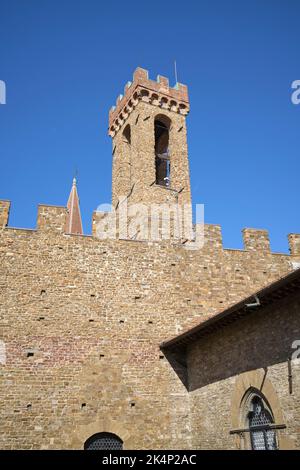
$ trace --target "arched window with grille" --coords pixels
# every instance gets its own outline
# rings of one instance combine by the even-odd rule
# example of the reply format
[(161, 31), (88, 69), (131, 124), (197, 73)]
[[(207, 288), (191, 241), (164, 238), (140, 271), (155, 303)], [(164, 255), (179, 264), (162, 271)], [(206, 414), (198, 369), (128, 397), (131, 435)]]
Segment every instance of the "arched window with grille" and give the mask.
[(87, 439), (84, 445), (84, 450), (123, 450), (123, 442), (120, 437), (112, 433), (101, 432), (93, 435)]
[(274, 450), (278, 449), (278, 446), (276, 433), (276, 429), (274, 429), (274, 420), (272, 412), (270, 408), (262, 397), (254, 394), (249, 402), (247, 417), (250, 434), (251, 449), (256, 450)]

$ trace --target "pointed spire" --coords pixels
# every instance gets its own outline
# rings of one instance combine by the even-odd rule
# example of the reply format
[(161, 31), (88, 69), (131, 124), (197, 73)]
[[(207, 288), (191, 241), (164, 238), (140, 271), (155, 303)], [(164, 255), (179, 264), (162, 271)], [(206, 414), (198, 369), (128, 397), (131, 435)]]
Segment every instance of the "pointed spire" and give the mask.
[(77, 234), (83, 234), (81, 216), (79, 203), (79, 199), (77, 191), (77, 182), (74, 176), (72, 188), (70, 193), (67, 205), (68, 212), (67, 216), (66, 225), (66, 233)]

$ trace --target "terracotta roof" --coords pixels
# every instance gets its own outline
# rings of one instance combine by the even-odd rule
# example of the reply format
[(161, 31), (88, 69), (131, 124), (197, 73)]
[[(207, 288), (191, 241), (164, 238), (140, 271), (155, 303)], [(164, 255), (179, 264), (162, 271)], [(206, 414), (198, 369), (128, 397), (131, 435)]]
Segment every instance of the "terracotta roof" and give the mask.
[(207, 334), (212, 332), (233, 322), (244, 316), (253, 314), (261, 308), (277, 301), (278, 299), (283, 298), (297, 292), (300, 293), (300, 269), (297, 269), (284, 277), (246, 298), (234, 305), (212, 317), (203, 321), (193, 328), (183, 333), (178, 336), (164, 342), (159, 346), (164, 350), (173, 350), (181, 348)]

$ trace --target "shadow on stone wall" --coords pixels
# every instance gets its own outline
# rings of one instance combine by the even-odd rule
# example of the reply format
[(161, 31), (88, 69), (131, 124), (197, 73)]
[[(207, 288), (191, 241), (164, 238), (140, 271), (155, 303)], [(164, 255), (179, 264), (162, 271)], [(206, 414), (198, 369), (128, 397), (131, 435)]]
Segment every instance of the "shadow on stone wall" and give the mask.
[[(165, 352), (166, 357), (181, 381), (190, 392), (205, 386), (237, 375), (245, 372), (262, 368), (266, 369), (270, 366), (288, 361), (295, 350), (292, 346), (295, 340), (300, 340), (300, 293), (256, 311), (249, 316), (237, 320), (233, 323), (194, 341), (185, 348)], [(287, 383), (288, 381), (288, 366), (287, 368)]]

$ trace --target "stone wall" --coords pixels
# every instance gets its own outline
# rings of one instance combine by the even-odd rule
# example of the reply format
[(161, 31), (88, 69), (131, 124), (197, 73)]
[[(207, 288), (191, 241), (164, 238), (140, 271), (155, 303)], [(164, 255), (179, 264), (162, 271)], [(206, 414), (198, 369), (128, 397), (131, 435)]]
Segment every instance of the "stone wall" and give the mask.
[(300, 303), (300, 293), (287, 298), (279, 300), (274, 304), (254, 312), (243, 318), (196, 341), (187, 348), (188, 379), (189, 379), (192, 444), (193, 448), (210, 449), (226, 449), (249, 448), (249, 434), (230, 434), (230, 430), (245, 429), (245, 417), (243, 413), (242, 404), (245, 393), (251, 388), (258, 390), (264, 395), (272, 410), (277, 425), (286, 424), (286, 429), (279, 431), (279, 448), (284, 449), (300, 448), (300, 360), (291, 361), (291, 377), (289, 382), (288, 361), (295, 350), (292, 346), (295, 340), (300, 340), (300, 323), (299, 319)]
[[(257, 250), (223, 250), (220, 227), (207, 225), (205, 229), (205, 244), (202, 250), (189, 250), (183, 245), (166, 242), (155, 243), (124, 240), (100, 240), (94, 237), (63, 234), (66, 212), (64, 208), (39, 206), (38, 230), (15, 229), (7, 227), (0, 230), (0, 292), (1, 338), (6, 344), (6, 363), (0, 365), (0, 416), (1, 424), (0, 449), (81, 448), (91, 433), (105, 431), (116, 432), (124, 441), (125, 448), (187, 448), (203, 446), (206, 442), (197, 441), (198, 428), (191, 432), (190, 403), (201, 410), (212, 405), (190, 400), (186, 388), (159, 349), (160, 343), (292, 270), (292, 260), (299, 261), (299, 255), (272, 254), (266, 248), (266, 244), (257, 242)], [(3, 226), (7, 225), (7, 211), (1, 213)]]
[[(65, 235), (67, 208), (39, 205), (37, 230), (8, 228), (9, 202), (0, 200), (0, 339), (5, 342), (6, 359), (0, 366), (0, 448), (11, 449), (82, 449), (86, 439), (95, 433), (103, 431), (119, 434), (126, 449), (184, 449), (202, 445), (191, 432), (190, 398), (186, 387), (159, 349), (160, 343), (212, 315), (294, 269), (293, 263), (300, 263), (299, 235), (293, 234), (289, 237), (291, 256), (271, 253), (267, 231), (248, 229), (244, 231), (245, 250), (223, 250), (221, 226), (205, 225), (205, 242), (203, 248), (193, 250), (181, 239), (154, 242), (124, 239), (99, 240), (96, 236), (98, 223), (104, 213), (94, 213), (92, 236)], [(146, 70), (137, 69), (132, 84), (126, 84), (124, 97), (120, 97), (109, 118), (109, 132), (113, 139), (113, 206), (117, 206), (119, 196), (126, 196), (129, 204), (189, 204), (191, 199), (185, 117), (189, 109), (187, 86), (179, 84), (170, 89), (167, 78), (159, 77), (157, 82), (149, 80)], [(172, 183), (166, 188), (155, 184), (155, 161), (154, 120), (159, 113), (171, 120), (169, 144)], [(123, 132), (128, 124), (132, 127), (130, 147)]]
[[(186, 120), (184, 115), (165, 109), (161, 109), (153, 104), (141, 100), (120, 128), (113, 138), (113, 162), (112, 197), (113, 205), (116, 206), (119, 196), (128, 196), (128, 203), (140, 203), (148, 205), (165, 203), (172, 204), (178, 203), (182, 204), (191, 202), (187, 141)], [(169, 188), (162, 187), (156, 184), (155, 163), (155, 145), (154, 126), (155, 118), (160, 115), (166, 116), (171, 122), (169, 141), (169, 146), (171, 166), (171, 184)], [(123, 135), (124, 129), (129, 125), (131, 129), (131, 144), (127, 142)]]

